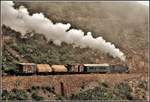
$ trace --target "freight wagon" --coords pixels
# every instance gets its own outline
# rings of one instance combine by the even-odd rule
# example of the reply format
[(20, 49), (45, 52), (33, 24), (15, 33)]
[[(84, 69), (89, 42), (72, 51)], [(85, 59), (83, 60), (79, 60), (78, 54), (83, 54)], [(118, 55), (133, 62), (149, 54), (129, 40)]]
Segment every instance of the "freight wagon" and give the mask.
[(18, 68), (16, 70), (17, 74), (34, 74), (36, 71), (37, 70), (36, 65), (35, 63), (21, 63), (17, 64), (17, 66)]
[(62, 74), (66, 73), (64, 74), (71, 74), (75, 73), (79, 74), (84, 73), (127, 73), (128, 71), (128, 67), (126, 66), (121, 65), (117, 65), (101, 64), (79, 64), (73, 65), (69, 64), (65, 65), (51, 65), (51, 66), (47, 64), (42, 64), (26, 63), (20, 63), (18, 66), (18, 68), (17, 73), (20, 74), (45, 74), (43, 75), (51, 74), (55, 74), (57, 73)]

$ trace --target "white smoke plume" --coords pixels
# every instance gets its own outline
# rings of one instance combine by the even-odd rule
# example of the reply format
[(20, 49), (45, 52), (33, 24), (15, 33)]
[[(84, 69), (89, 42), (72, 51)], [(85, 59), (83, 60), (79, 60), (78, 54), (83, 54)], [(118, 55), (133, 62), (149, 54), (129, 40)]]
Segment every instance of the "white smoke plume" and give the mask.
[(89, 32), (85, 35), (83, 31), (82, 30), (74, 29), (70, 29), (71, 25), (68, 23), (69, 24), (58, 23), (54, 24), (52, 21), (47, 18), (41, 13), (36, 13), (32, 15), (29, 15), (29, 13), (27, 9), (21, 5), (19, 9), (16, 9), (12, 6), (15, 4), (11, 1), (3, 1), (1, 2), (2, 18), (1, 16), (2, 24), (3, 24), (10, 27), (12, 29), (19, 32), (24, 36), (27, 32), (29, 32), (33, 31), (37, 33), (44, 34), (48, 40), (54, 41), (53, 42), (54, 44), (59, 45), (63, 42), (70, 44), (71, 44), (76, 47), (77, 46), (83, 48), (88, 47), (90, 48), (99, 50), (103, 52), (107, 53), (115, 58), (117, 57), (124, 61), (125, 61), (125, 56), (123, 52), (122, 52), (112, 44), (110, 42), (106, 42), (102, 37), (93, 38), (92, 34), (93, 33)]

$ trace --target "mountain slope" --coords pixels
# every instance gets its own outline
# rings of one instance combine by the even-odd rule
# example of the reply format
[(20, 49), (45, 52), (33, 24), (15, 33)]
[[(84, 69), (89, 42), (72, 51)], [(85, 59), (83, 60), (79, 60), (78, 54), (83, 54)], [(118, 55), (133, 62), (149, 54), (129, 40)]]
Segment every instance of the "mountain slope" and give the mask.
[[(147, 49), (148, 43), (148, 8), (144, 6), (137, 3), (131, 2), (94, 2), (90, 3), (86, 2), (48, 2), (50, 3), (44, 2), (16, 2), (16, 9), (19, 5), (23, 5), (28, 8), (31, 14), (39, 12), (42, 12), (55, 23), (60, 22), (67, 23), (71, 23), (73, 29), (74, 28), (81, 29), (86, 32), (91, 31), (94, 37), (101, 36), (107, 41), (114, 43), (120, 50), (124, 52), (127, 58), (127, 63), (131, 69), (135, 69), (135, 71), (143, 71), (143, 67), (147, 71), (148, 62), (147, 57), (148, 53)], [(119, 59), (114, 59), (106, 54), (101, 53), (103, 52), (93, 50), (88, 48), (82, 49), (78, 48), (74, 48), (70, 45), (63, 43), (62, 46), (57, 46), (52, 43), (51, 42), (47, 43), (46, 39), (43, 35), (39, 34), (34, 34), (34, 37), (27, 33), (27, 39), (21, 38), (19, 33), (7, 28), (3, 26), (3, 30), (4, 38), (9, 37), (12, 39), (4, 39), (3, 48), (5, 48), (5, 46), (9, 47), (19, 53), (21, 57), (29, 62), (42, 63), (56, 64), (77, 63), (120, 63)], [(14, 60), (10, 60), (9, 57), (16, 57), (8, 53), (12, 53), (7, 50), (3, 49), (4, 58), (4, 66), (8, 66), (13, 64), (16, 62), (21, 62), (18, 58), (14, 63)], [(139, 62), (145, 64), (140, 65), (139, 66)]]
[(44, 2), (40, 3), (36, 2), (26, 3), (21, 2), (21, 3), (30, 9), (28, 10), (32, 13), (42, 12), (43, 13), (54, 22), (56, 23), (58, 22), (71, 23), (73, 28), (81, 29), (86, 32), (90, 31), (93, 32), (95, 37), (98, 36), (102, 36), (108, 41), (112, 42), (117, 45), (121, 46), (125, 43), (130, 47), (136, 49), (141, 49), (146, 47), (147, 46), (148, 38), (147, 40), (148, 33), (147, 35), (148, 27), (148, 7), (139, 4), (134, 2), (94, 2), (90, 3), (86, 2), (58, 2), (48, 2), (50, 3)]

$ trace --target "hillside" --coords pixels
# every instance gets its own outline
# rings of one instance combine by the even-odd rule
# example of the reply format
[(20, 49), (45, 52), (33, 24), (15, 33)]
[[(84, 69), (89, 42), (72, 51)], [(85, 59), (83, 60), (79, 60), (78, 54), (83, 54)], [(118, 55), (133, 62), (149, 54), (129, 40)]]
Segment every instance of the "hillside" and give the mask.
[[(147, 93), (148, 88), (147, 83), (148, 80), (144, 78), (142, 74), (79, 74), (73, 75), (59, 75), (39, 76), (8, 76), (4, 76), (2, 81), (3, 85), (3, 89), (4, 93), (2, 98), (5, 99), (23, 99), (50, 100), (63, 100), (68, 99), (79, 100), (92, 100), (90, 99), (97, 100), (142, 100), (147, 100), (148, 92)], [(60, 93), (62, 93), (61, 84), (59, 84), (63, 82), (64, 88), (64, 96)], [(113, 79), (118, 79), (116, 80)]]
[(113, 43), (119, 47), (123, 46), (125, 44), (127, 45), (129, 49), (132, 48), (136, 50), (142, 49), (146, 47), (148, 43), (147, 35), (148, 27), (148, 7), (146, 7), (137, 3), (131, 2), (123, 2), (125, 3), (119, 2), (105, 2), (87, 3), (83, 2), (83, 3), (78, 2), (68, 3), (64, 2), (60, 3), (48, 3), (44, 2), (40, 3), (36, 2), (26, 3), (21, 2), (21, 4), (25, 5), (29, 10), (31, 14), (39, 12), (43, 13), (55, 23), (62, 22), (67, 23), (71, 23), (73, 29), (74, 28), (81, 29), (86, 32), (90, 31), (93, 32), (93, 33), (95, 37), (99, 36), (103, 36), (106, 41), (109, 41)]
[[(130, 2), (120, 3), (122, 2), (113, 3), (115, 2), (81, 3), (66, 3), (64, 2), (60, 3), (32, 2), (29, 3), (25, 2), (17, 2), (15, 6), (16, 8), (20, 5), (25, 5), (29, 10), (30, 14), (37, 12), (42, 12), (49, 18), (54, 22), (58, 22), (71, 23), (73, 29), (74, 28), (81, 29), (86, 32), (89, 31), (93, 32), (93, 36), (98, 37), (96, 36), (101, 36), (107, 41), (114, 43), (120, 50), (124, 52), (127, 58), (126, 62), (132, 69), (140, 71), (138, 67), (140, 67), (142, 71), (147, 69), (147, 59), (148, 51), (147, 53), (148, 39), (148, 32), (147, 34), (148, 28), (148, 8), (142, 5)], [(105, 63), (103, 62), (110, 63), (120, 63), (119, 59), (114, 59), (110, 56), (99, 51), (88, 48), (80, 49), (82, 48), (74, 48), (70, 45), (63, 43), (62, 46), (57, 46), (50, 42), (47, 43), (46, 39), (43, 35), (39, 34), (35, 34), (31, 36), (33, 34), (26, 34), (27, 39), (21, 37), (19, 33), (12, 30), (4, 26), (2, 30), (4, 35), (3, 52), (3, 58), (4, 66), (12, 65), (17, 62), (27, 62), (44, 63), (55, 64), (78, 63)], [(140, 62), (142, 65), (137, 64)], [(132, 59), (132, 64), (131, 62)]]
[[(148, 61), (148, 7), (139, 4), (134, 2), (89, 2), (48, 2), (15, 2), (15, 8), (18, 8), (21, 4), (28, 8), (31, 15), (34, 13), (41, 12), (53, 22), (56, 23), (60, 22), (65, 23), (69, 23), (73, 26), (71, 28), (81, 29), (85, 32), (91, 31), (94, 37), (102, 36), (106, 41), (111, 42), (118, 48), (126, 55), (126, 60), (124, 63), (117, 58), (113, 58), (109, 55), (99, 51), (88, 48), (81, 48), (77, 47), (75, 48), (70, 44), (62, 43), (61, 47), (56, 45), (51, 41), (48, 41), (46, 37), (42, 34), (38, 34), (34, 32), (30, 33), (27, 33), (24, 37), (19, 33), (4, 25), (2, 27), (2, 43), (3, 65), (2, 70), (4, 75), (2, 81), (4, 94), (3, 99), (17, 99), (19, 96), (19, 99), (35, 99), (39, 100), (43, 98), (37, 95), (40, 95), (44, 97), (44, 99), (64, 99), (67, 97), (58, 96), (53, 92), (53, 88), (49, 86), (43, 86), (54, 82), (56, 89), (62, 80), (66, 84), (68, 88), (67, 90), (69, 94), (69, 99), (84, 99), (88, 98), (93, 99), (117, 99), (116, 96), (119, 95), (118, 99), (136, 99), (147, 100)], [(129, 74), (124, 73), (120, 74), (104, 74), (70, 75), (62, 75), (54, 76), (56, 75), (42, 76), (4, 76), (8, 73), (11, 74), (16, 71), (16, 64), (21, 62), (42, 63), (51, 64), (49, 65), (56, 64), (95, 63), (123, 64), (127, 64), (129, 68)], [(104, 85), (99, 84), (92, 89), (86, 90), (87, 86), (94, 81), (97, 83), (102, 81), (105, 80), (110, 84)], [(103, 91), (100, 94), (97, 90)], [(75, 92), (75, 91), (79, 91), (75, 94), (71, 94)], [(37, 21), (36, 24), (40, 25)], [(36, 86), (32, 87), (31, 84)], [(78, 83), (73, 83), (73, 81)], [(115, 79), (115, 81), (111, 81)], [(86, 82), (86, 86), (85, 83), (82, 82)], [(84, 88), (82, 87), (84, 84)], [(115, 87), (117, 91), (116, 93)]]

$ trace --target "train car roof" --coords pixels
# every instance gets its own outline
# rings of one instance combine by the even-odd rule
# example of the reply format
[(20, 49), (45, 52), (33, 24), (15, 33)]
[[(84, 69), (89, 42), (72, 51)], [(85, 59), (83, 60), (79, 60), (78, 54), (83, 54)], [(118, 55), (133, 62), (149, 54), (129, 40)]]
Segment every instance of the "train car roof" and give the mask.
[(18, 63), (21, 65), (37, 65), (34, 63)]
[(67, 70), (67, 68), (63, 65), (52, 65), (51, 68), (52, 68), (54, 72), (66, 72)]
[(51, 68), (49, 64), (37, 64), (37, 67), (41, 68), (45, 68), (46, 67)]
[(50, 71), (48, 70), (52, 71), (51, 66), (50, 68), (49, 64), (37, 64), (37, 68), (39, 72), (41, 72)]
[(109, 66), (109, 64), (105, 63), (103, 64), (84, 64), (84, 66)]
[(52, 68), (66, 68), (65, 65), (51, 65)]

